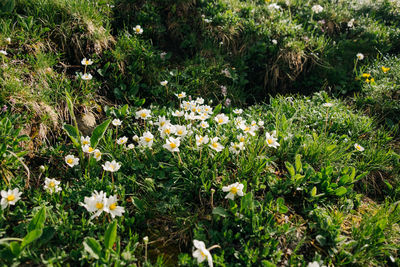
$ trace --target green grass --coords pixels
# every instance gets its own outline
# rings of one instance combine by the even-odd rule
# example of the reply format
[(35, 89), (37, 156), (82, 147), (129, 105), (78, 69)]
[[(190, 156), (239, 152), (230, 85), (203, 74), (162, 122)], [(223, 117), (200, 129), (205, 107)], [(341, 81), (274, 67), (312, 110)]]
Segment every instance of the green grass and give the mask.
[[(15, 0), (7, 9), (0, 4), (0, 49), (8, 53), (0, 57), (0, 190), (20, 189), (21, 197), (15, 204), (0, 210), (0, 264), (68, 266), (82, 265), (149, 266), (208, 266), (193, 257), (194, 240), (203, 241), (211, 254), (214, 266), (305, 266), (313, 262), (328, 266), (395, 266), (399, 264), (400, 181), (398, 69), (399, 12), (397, 3), (388, 1), (369, 2), (345, 1), (331, 2), (283, 1), (149, 1)], [(187, 134), (180, 138), (179, 152), (171, 152), (165, 131), (157, 122), (164, 116), (173, 126), (186, 126)], [(112, 205), (97, 199), (93, 209), (107, 208), (98, 217), (88, 210), (89, 198), (95, 191), (116, 197)], [(218, 137), (223, 148), (218, 152), (212, 144), (196, 145), (196, 135)], [(202, 116), (198, 109), (209, 104), (208, 128), (199, 127), (200, 117), (190, 119), (190, 111)], [(44, 188), (46, 177), (60, 181), (61, 191), (52, 194)], [(243, 184), (243, 195), (237, 193), (234, 199), (227, 199), (226, 185)], [(101, 151), (101, 160), (87, 153), (81, 139), (87, 135), (92, 148)], [(116, 172), (105, 171), (106, 160), (119, 162), (121, 166)], [(74, 155), (80, 162), (72, 168), (67, 164), (67, 155)], [(147, 108), (152, 116), (145, 119), (135, 113)], [(146, 147), (146, 131), (153, 134), (153, 145)], [(84, 56), (95, 63), (86, 67), (79, 64)], [(318, 15), (310, 9), (317, 3), (324, 7)], [(229, 122), (219, 125), (216, 118), (224, 114)], [(124, 213), (114, 217), (115, 205), (124, 209)], [(186, 110), (186, 117), (172, 116), (178, 110)], [(141, 25), (144, 34), (135, 34), (135, 25)], [(83, 73), (91, 74), (93, 79), (86, 81), (81, 78)], [(114, 118), (123, 121), (119, 127), (112, 124)], [(356, 60), (356, 53), (364, 53), (364, 60)], [(182, 100), (176, 96), (181, 92), (188, 94)], [(280, 10), (272, 9), (270, 4), (279, 4)], [(118, 144), (122, 137), (127, 137), (126, 144)], [(7, 197), (4, 191), (1, 197), (3, 205)], [(354, 19), (353, 27), (347, 27), (350, 19)]]

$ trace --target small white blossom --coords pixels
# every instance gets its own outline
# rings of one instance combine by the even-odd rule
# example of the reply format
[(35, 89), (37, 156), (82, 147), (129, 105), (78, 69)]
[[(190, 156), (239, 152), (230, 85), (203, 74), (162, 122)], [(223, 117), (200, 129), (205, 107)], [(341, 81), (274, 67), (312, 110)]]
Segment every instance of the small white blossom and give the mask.
[(72, 155), (67, 155), (65, 158), (65, 162), (71, 167), (73, 167), (79, 164), (79, 158), (77, 158)]
[(320, 5), (315, 5), (312, 7), (312, 11), (317, 14), (323, 11), (323, 7)]
[(0, 204), (2, 209), (4, 209), (8, 206), (11, 205), (15, 205), (15, 204), (19, 199), (20, 201), (20, 197), (22, 194), (23, 193), (18, 191), (20, 190), (17, 188), (13, 189), (9, 189), (8, 191), (2, 190), (0, 193), (2, 198)]
[(364, 55), (362, 53), (358, 53), (356, 56), (358, 60), (363, 60), (364, 59)]
[(237, 182), (228, 186), (224, 186), (222, 189), (222, 191), (227, 192), (229, 192), (226, 196), (225, 198), (233, 200), (236, 195), (241, 196), (245, 195), (244, 194), (243, 191), (244, 185), (240, 183)]
[(50, 179), (46, 177), (45, 180), (45, 182), (44, 189), (49, 191), (50, 193), (54, 193), (58, 192), (62, 190), (60, 186), (59, 185), (61, 182), (54, 179)]
[(120, 168), (121, 166), (122, 165), (114, 160), (110, 162), (108, 161), (107, 160), (103, 166), (102, 164), (102, 166), (105, 171), (114, 172), (118, 171)]
[(118, 119), (114, 119), (112, 122), (113, 125), (116, 126), (120, 126), (122, 123), (122, 121)]
[(354, 146), (356, 150), (361, 152), (365, 150), (362, 146), (357, 143), (356, 142)]

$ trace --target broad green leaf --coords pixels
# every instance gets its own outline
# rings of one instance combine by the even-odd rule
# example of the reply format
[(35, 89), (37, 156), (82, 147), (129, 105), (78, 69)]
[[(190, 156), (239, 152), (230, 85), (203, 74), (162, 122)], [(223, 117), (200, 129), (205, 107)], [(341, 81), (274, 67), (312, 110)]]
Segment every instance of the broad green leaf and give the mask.
[(115, 242), (117, 235), (117, 222), (115, 219), (108, 227), (106, 231), (104, 236), (105, 248), (110, 250)]
[(101, 257), (101, 253), (102, 249), (100, 244), (99, 243), (96, 239), (90, 237), (86, 237), (84, 242), (83, 243), (84, 248), (93, 258), (98, 259)]
[(64, 123), (63, 128), (67, 134), (68, 135), (75, 146), (75, 147), (79, 147), (80, 145), (79, 134), (79, 130), (75, 127), (71, 125), (65, 124)]
[(346, 174), (342, 176), (339, 181), (339, 185), (344, 185), (350, 182), (351, 180), (351, 178)]
[(285, 162), (286, 167), (289, 173), (290, 177), (294, 177), (295, 175), (295, 170), (292, 164), (288, 162)]
[(23, 239), (21, 243), (21, 248), (23, 248), (27, 245), (31, 243), (37, 239), (42, 235), (42, 228), (38, 228), (28, 232), (28, 233)]
[(311, 196), (314, 197), (316, 196), (317, 192), (317, 187), (316, 189), (315, 185), (311, 191)]
[(354, 167), (351, 167), (350, 182), (354, 182), (353, 181), (355, 177), (356, 171)]
[(224, 208), (220, 207), (217, 207), (213, 209), (212, 214), (222, 216), (220, 217), (225, 217), (229, 216), (229, 215)]
[(296, 153), (295, 160), (295, 165), (296, 171), (297, 173), (301, 173), (302, 171), (301, 155), (297, 154)]
[(108, 119), (94, 129), (92, 135), (90, 139), (91, 146), (92, 148), (96, 148), (100, 140), (104, 135), (111, 121), (111, 119)]
[(341, 186), (342, 187), (337, 188), (335, 191), (336, 196), (341, 196), (347, 193), (347, 189), (345, 187)]
[(214, 108), (213, 115), (217, 115), (221, 110), (222, 108), (222, 104), (219, 104)]
[(12, 242), (8, 245), (10, 245), (10, 249), (13, 255), (17, 257), (20, 253), (21, 251), (21, 247), (20, 242), (19, 242), (13, 241), (15, 242)]
[(32, 219), (29, 224), (27, 229), (29, 233), (31, 231), (32, 231), (36, 229), (42, 229), (44, 226), (44, 224), (46, 216), (46, 208), (44, 207), (42, 207), (36, 214)]
[(132, 204), (138, 209), (142, 211), (144, 210), (144, 205), (143, 201), (135, 197), (132, 197)]
[(127, 103), (126, 105), (125, 105), (120, 109), (120, 113), (122, 116), (126, 116), (128, 113), (128, 109), (129, 107)]

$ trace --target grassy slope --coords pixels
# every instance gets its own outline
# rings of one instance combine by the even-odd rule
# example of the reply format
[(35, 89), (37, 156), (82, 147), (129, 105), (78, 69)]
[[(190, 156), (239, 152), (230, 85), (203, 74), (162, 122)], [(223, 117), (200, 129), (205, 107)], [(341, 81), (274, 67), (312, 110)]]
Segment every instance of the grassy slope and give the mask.
[[(24, 189), (23, 199), (14, 207), (1, 212), (0, 237), (24, 237), (30, 217), (42, 206), (48, 207), (44, 235), (14, 260), (23, 263), (94, 263), (82, 245), (85, 237), (93, 237), (103, 242), (103, 234), (108, 225), (104, 216), (90, 221), (89, 214), (78, 204), (95, 189), (118, 195), (127, 212), (118, 221), (119, 244), (124, 252), (112, 257), (113, 261), (144, 263), (143, 236), (150, 236), (149, 256), (155, 265), (170, 264), (195, 265), (191, 252), (193, 238), (205, 241), (208, 247), (217, 243), (223, 248), (213, 250), (214, 262), (223, 265), (293, 264), (316, 261), (337, 265), (352, 264), (388, 265), (392, 257), (398, 262), (398, 224), (400, 216), (396, 202), (399, 195), (399, 164), (396, 111), (398, 104), (396, 71), (399, 67), (395, 56), (368, 64), (359, 61), (357, 73), (352, 73), (355, 53), (361, 51), (371, 58), (378, 51), (396, 53), (398, 13), (395, 5), (388, 2), (369, 3), (341, 12), (341, 6), (324, 5), (325, 11), (310, 20), (310, 6), (298, 0), (291, 7), (279, 2), (284, 12), (272, 12), (264, 1), (216, 1), (215, 5), (192, 1), (156, 2), (53, 0), (27, 1), (19, 0), (12, 14), (3, 14), (0, 20), (0, 47), (9, 53), (0, 60), (0, 104), (8, 109), (0, 112), (3, 144), (23, 158), (30, 171), (30, 189)], [(247, 122), (263, 120), (265, 126), (247, 141), (245, 151), (238, 158), (226, 151), (211, 158), (205, 151), (202, 158), (188, 143), (195, 143), (193, 137), (181, 150), (182, 164), (166, 150), (155, 126), (146, 125), (157, 137), (153, 152), (137, 148), (132, 152), (113, 146), (116, 131), (110, 128), (100, 145), (101, 149), (122, 163), (122, 170), (115, 175), (115, 188), (107, 176), (103, 183), (101, 165), (93, 163), (88, 172), (82, 157), (80, 168), (70, 169), (63, 164), (65, 155), (78, 153), (61, 129), (62, 123), (72, 123), (65, 101), (65, 92), (71, 94), (81, 131), (87, 134), (105, 118), (121, 118), (124, 122), (117, 135), (121, 137), (144, 133), (143, 124), (133, 117), (139, 106), (160, 103), (152, 108), (155, 122), (157, 115), (167, 115), (178, 103), (173, 94), (181, 91), (213, 101), (213, 106), (226, 101), (219, 86), (225, 85), (234, 106), (254, 101), (279, 90), (283, 92), (294, 84), (302, 88), (332, 85), (334, 94), (363, 88), (355, 99), (332, 99), (325, 92), (306, 97), (298, 95), (273, 97), (268, 103), (247, 107), (243, 116)], [(8, 188), (6, 179), (12, 177), (10, 187), (23, 189), (27, 178), (24, 166), (9, 153), (1, 156), (2, 189)], [(221, 187), (237, 181), (245, 183), (246, 196), (234, 202), (225, 200)], [(62, 180), (63, 190), (58, 196), (45, 193), (42, 186), (45, 176)], [(223, 143), (227, 148), (239, 132), (232, 123), (210, 132), (211, 137), (224, 131)], [(85, 69), (78, 62), (89, 55), (96, 63), (87, 69), (95, 78), (88, 83), (76, 77)], [(264, 147), (264, 132), (277, 131), (280, 147), (276, 150)], [(11, 138), (22, 133), (31, 137), (21, 145)], [(355, 31), (349, 31), (343, 25), (354, 16), (356, 20)], [(135, 35), (131, 28), (140, 23), (145, 30), (142, 36)], [(130, 105), (128, 114), (117, 108), (104, 108), (125, 103)], [(363, 72), (372, 74), (376, 82), (367, 84), (362, 77)], [(359, 182), (345, 182), (348, 176), (352, 177), (352, 167)], [(222, 112), (233, 118), (232, 107), (223, 107)], [(391, 68), (387, 75), (380, 72), (381, 64)], [(355, 142), (365, 147), (363, 153), (354, 150)], [(168, 89), (158, 84), (161, 80), (169, 80)], [(317, 19), (326, 19), (326, 26), (318, 26)], [(365, 16), (365, 10), (375, 10), (372, 17)], [(310, 42), (303, 38), (313, 28)], [(168, 52), (164, 60), (159, 56), (162, 51)], [(288, 74), (297, 81), (287, 83)], [(278, 40), (278, 48), (271, 44), (272, 39)], [(40, 165), (47, 166), (43, 174), (39, 169)], [(10, 256), (2, 249), (3, 260)], [(335, 65), (335, 70), (319, 66)], [(212, 23), (204, 22), (203, 13)], [(297, 22), (303, 26), (300, 30), (295, 28)], [(297, 19), (284, 24), (291, 16)], [(355, 39), (363, 44), (353, 46)], [(333, 107), (323, 107), (328, 101)], [(11, 36), (11, 45), (5, 40)], [(333, 40), (339, 44), (333, 49)], [(301, 66), (303, 72), (295, 74)], [(8, 128), (6, 120), (13, 124)]]

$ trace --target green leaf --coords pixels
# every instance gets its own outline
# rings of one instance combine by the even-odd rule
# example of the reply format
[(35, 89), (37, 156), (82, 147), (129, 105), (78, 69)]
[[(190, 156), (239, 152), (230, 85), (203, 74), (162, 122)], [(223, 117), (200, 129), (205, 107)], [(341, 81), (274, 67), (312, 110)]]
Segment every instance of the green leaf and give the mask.
[(317, 187), (316, 189), (315, 185), (311, 191), (311, 197), (315, 197), (317, 193)]
[(102, 250), (101, 246), (97, 240), (93, 238), (89, 237), (86, 237), (84, 242), (83, 243), (84, 248), (93, 258), (98, 259), (101, 257), (101, 250)]
[(117, 233), (117, 222), (115, 219), (108, 227), (106, 231), (104, 236), (105, 248), (110, 250), (115, 242), (116, 241)]
[(297, 154), (296, 153), (295, 159), (295, 163), (296, 171), (297, 173), (301, 173), (302, 171), (301, 155)]
[(221, 110), (222, 108), (222, 104), (219, 104), (214, 108), (213, 115), (217, 115)]
[(221, 207), (217, 207), (213, 209), (212, 214), (217, 215), (223, 217), (225, 217), (229, 216), (229, 215), (224, 208)]
[(36, 229), (41, 229), (44, 227), (44, 223), (46, 218), (46, 208), (44, 207), (42, 207), (35, 215), (30, 222), (27, 229), (29, 233), (31, 231), (32, 231)]
[(79, 130), (75, 127), (71, 125), (65, 124), (64, 123), (63, 128), (66, 132), (68, 136), (69, 136), (75, 147), (79, 147), (80, 145), (79, 134)]
[(111, 119), (108, 119), (94, 129), (92, 135), (90, 139), (91, 146), (92, 148), (96, 148), (100, 140), (104, 135), (108, 127), (111, 122)]
[(27, 245), (31, 243), (37, 239), (42, 235), (42, 228), (38, 228), (28, 232), (28, 233), (23, 239), (21, 243), (21, 248), (23, 248)]
[(67, 106), (70, 113), (70, 115), (73, 121), (77, 121), (76, 120), (74, 112), (73, 104), (72, 99), (69, 93), (67, 91), (65, 92), (66, 98)]
[(347, 193), (347, 189), (345, 187), (341, 186), (342, 187), (337, 188), (335, 191), (336, 196), (341, 196)]
[(295, 175), (295, 170), (292, 164), (288, 162), (285, 162), (285, 165), (290, 175), (290, 177), (294, 177)]
[(126, 105), (125, 105), (120, 109), (120, 113), (122, 116), (126, 116), (128, 113), (128, 109), (129, 107), (127, 103)]
[(17, 257), (20, 253), (21, 251), (21, 247), (20, 242), (19, 242), (13, 241), (15, 242), (12, 242), (8, 245), (10, 245), (10, 249), (13, 255)]
[(132, 204), (138, 209), (142, 211), (144, 210), (144, 202), (141, 200), (135, 197), (132, 197)]

